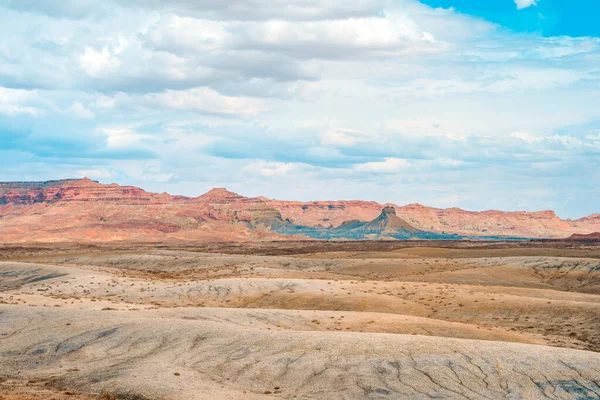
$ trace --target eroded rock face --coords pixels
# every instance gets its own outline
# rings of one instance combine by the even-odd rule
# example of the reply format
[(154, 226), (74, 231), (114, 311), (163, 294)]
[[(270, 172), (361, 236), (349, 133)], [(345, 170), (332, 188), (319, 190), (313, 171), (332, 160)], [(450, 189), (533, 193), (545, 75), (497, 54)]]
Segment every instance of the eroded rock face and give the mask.
[(209, 210), (209, 217), (215, 220), (226, 222), (243, 223), (253, 228), (261, 226), (268, 227), (275, 223), (279, 223), (283, 221), (281, 214), (277, 209), (271, 206), (261, 198), (248, 198), (229, 191), (223, 188), (218, 188), (192, 200), (196, 204), (204, 204)]
[(284, 217), (300, 225), (316, 227), (323, 226), (337, 227), (348, 221), (357, 220), (365, 223), (377, 218), (384, 206), (393, 207), (397, 216), (415, 228), (424, 231), (471, 236), (501, 236), (535, 238), (563, 238), (575, 233), (589, 233), (600, 230), (600, 215), (596, 214), (576, 221), (560, 219), (553, 211), (529, 212), (505, 212), (493, 210), (481, 212), (470, 212), (458, 208), (440, 209), (414, 204), (401, 207), (389, 204), (383, 205), (374, 202), (352, 201), (320, 202), (283, 202), (272, 200), (268, 203), (278, 209)]
[(139, 188), (114, 184), (107, 185), (87, 179), (30, 183), (0, 183), (0, 239), (9, 242), (42, 241), (107, 241), (118, 240), (141, 241), (168, 240), (235, 241), (286, 238), (269, 230), (272, 225), (283, 221), (279, 212), (261, 199), (247, 198), (223, 189), (214, 189), (202, 196), (195, 198), (149, 193)]
[(478, 212), (470, 212), (458, 208), (444, 209), (430, 208), (417, 204), (397, 208), (397, 214), (411, 224), (420, 229), (446, 232), (464, 235), (491, 236), (510, 236), (540, 238), (547, 237), (565, 237), (573, 232), (573, 221), (562, 220), (551, 211), (533, 212), (505, 212), (493, 210)]
[(297, 202), (289, 201), (267, 200), (268, 204), (280, 211), (284, 219), (288, 219), (299, 225), (314, 227), (337, 227), (348, 221), (357, 220), (365, 222), (370, 221), (377, 217), (381, 212), (383, 206), (377, 202), (355, 201), (337, 201)]
[[(314, 230), (322, 233), (323, 229), (337, 230), (336, 237), (344, 230), (353, 231), (349, 238), (355, 238), (359, 224), (369, 223), (368, 230), (373, 237), (384, 236), (383, 231), (402, 230), (407, 234), (416, 231), (447, 235), (499, 237), (564, 238), (576, 233), (587, 234), (600, 231), (600, 213), (576, 221), (562, 220), (551, 211), (533, 212), (504, 212), (498, 211), (470, 212), (456, 208), (439, 209), (413, 204), (401, 207), (391, 204), (361, 201), (334, 201), (300, 202), (271, 200), (263, 197), (248, 198), (220, 187), (196, 198), (150, 193), (136, 187), (101, 183), (88, 179), (40, 182), (20, 182), (0, 183), (0, 237), (4, 242), (72, 240), (98, 241), (115, 240), (251, 240), (259, 238), (284, 239), (291, 235), (306, 235)], [(312, 237), (326, 238), (330, 236), (320, 234)]]
[(49, 203), (61, 201), (67, 202), (72, 201), (80, 202), (87, 201), (137, 202), (144, 203), (173, 200), (172, 196), (166, 195), (152, 194), (136, 187), (113, 184), (107, 185), (86, 178), (79, 180), (69, 180), (38, 182), (26, 182), (0, 183), (0, 204), (20, 204)]
[(55, 200), (56, 194), (62, 185), (75, 181), (48, 181), (46, 182), (12, 182), (0, 183), (0, 204), (30, 204), (38, 202), (43, 202)]

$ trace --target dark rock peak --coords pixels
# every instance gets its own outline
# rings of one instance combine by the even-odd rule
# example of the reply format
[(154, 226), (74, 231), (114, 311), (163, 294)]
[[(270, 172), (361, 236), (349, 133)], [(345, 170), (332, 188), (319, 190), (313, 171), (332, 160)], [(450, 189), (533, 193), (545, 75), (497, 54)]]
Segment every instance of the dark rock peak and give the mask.
[(382, 211), (382, 215), (396, 215), (396, 211), (394, 207), (390, 206), (385, 206)]

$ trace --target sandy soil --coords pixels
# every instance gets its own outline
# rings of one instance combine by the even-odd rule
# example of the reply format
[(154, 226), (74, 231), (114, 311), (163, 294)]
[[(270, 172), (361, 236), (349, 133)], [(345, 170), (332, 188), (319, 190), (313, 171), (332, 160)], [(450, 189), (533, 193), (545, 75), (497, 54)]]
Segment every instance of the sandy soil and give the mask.
[(499, 398), (600, 399), (600, 251), (594, 246), (517, 245), (512, 249), (503, 245), (478, 243), (435, 247), (359, 243), (354, 247), (306, 242), (293, 244), (224, 244), (220, 247), (134, 246), (3, 247), (0, 251), (0, 352), (0, 399), (74, 398), (181, 399), (251, 398), (423, 398)]

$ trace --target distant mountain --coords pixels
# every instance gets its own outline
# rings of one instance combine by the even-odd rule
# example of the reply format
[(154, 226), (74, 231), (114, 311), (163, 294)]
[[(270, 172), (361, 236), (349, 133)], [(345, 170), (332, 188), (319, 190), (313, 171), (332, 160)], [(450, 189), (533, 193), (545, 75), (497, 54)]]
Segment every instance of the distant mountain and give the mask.
[(361, 222), (357, 220), (349, 221), (332, 230), (337, 235), (355, 239), (383, 238), (405, 239), (458, 239), (459, 235), (451, 235), (443, 233), (429, 232), (417, 229), (396, 215), (396, 211), (394, 207), (390, 206), (385, 206), (378, 217), (368, 222)]
[(528, 212), (505, 212), (494, 210), (479, 212), (472, 212), (457, 208), (441, 209), (415, 204), (401, 206), (362, 201), (326, 201), (304, 202), (269, 200), (269, 204), (280, 211), (284, 219), (288, 219), (299, 225), (315, 227), (324, 226), (336, 227), (347, 221), (356, 220), (363, 222), (371, 221), (378, 216), (384, 206), (391, 206), (395, 208), (397, 216), (416, 228), (425, 231), (450, 233), (465, 236), (484, 236), (493, 237), (497, 236), (539, 238), (564, 238), (574, 233), (589, 233), (600, 230), (600, 214), (596, 214), (577, 220), (562, 220), (552, 211)]
[(600, 231), (600, 213), (576, 221), (562, 220), (551, 211), (533, 212), (507, 212), (495, 211), (471, 212), (459, 209), (437, 209), (416, 204), (405, 206), (362, 201), (335, 201), (299, 202), (271, 200), (263, 197), (247, 198), (222, 188), (214, 189), (199, 197), (188, 197), (151, 193), (136, 187), (101, 183), (87, 179), (71, 179), (42, 182), (14, 182), (0, 183), (0, 239), (1, 243), (44, 241), (71, 241), (100, 242), (116, 240), (145, 241), (181, 240), (210, 241), (235, 241), (273, 239), (281, 240), (307, 238), (326, 239), (438, 239), (519, 237), (524, 238), (565, 238), (573, 234), (587, 234)]
[(352, 240), (397, 239), (401, 240), (416, 239), (442, 239), (453, 240), (462, 238), (456, 235), (423, 231), (415, 228), (397, 216), (394, 207), (389, 206), (385, 206), (378, 217), (370, 221), (364, 222), (357, 220), (346, 221), (337, 227), (310, 227), (295, 224), (289, 220), (278, 219), (275, 223), (270, 226), (273, 231), (285, 235), (301, 235), (316, 239), (347, 239)]

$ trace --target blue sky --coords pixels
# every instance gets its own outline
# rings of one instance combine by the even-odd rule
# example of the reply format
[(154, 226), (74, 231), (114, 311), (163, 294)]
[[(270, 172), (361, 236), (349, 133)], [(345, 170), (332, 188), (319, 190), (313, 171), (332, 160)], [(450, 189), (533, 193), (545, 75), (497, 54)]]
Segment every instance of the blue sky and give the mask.
[(132, 184), (154, 191), (198, 195), (218, 185), (244, 194), (286, 199), (361, 199), (404, 204), (417, 202), (436, 207), (459, 207), (472, 210), (554, 210), (562, 217), (577, 218), (600, 211), (600, 30), (594, 18), (600, 14), (600, 3), (589, 0), (496, 0), (492, 1), (450, 0), (285, 0), (104, 0), (0, 0), (0, 176), (0, 180), (38, 180), (86, 176), (108, 183)]
[(597, 20), (600, 13), (600, 2), (593, 0), (520, 0), (520, 2), (499, 0), (484, 1), (478, 0), (424, 0), (423, 3), (433, 7), (452, 8), (461, 13), (472, 15), (497, 24), (516, 32), (534, 32), (546, 37), (559, 36), (569, 36), (573, 37), (584, 36), (600, 36), (600, 25)]

